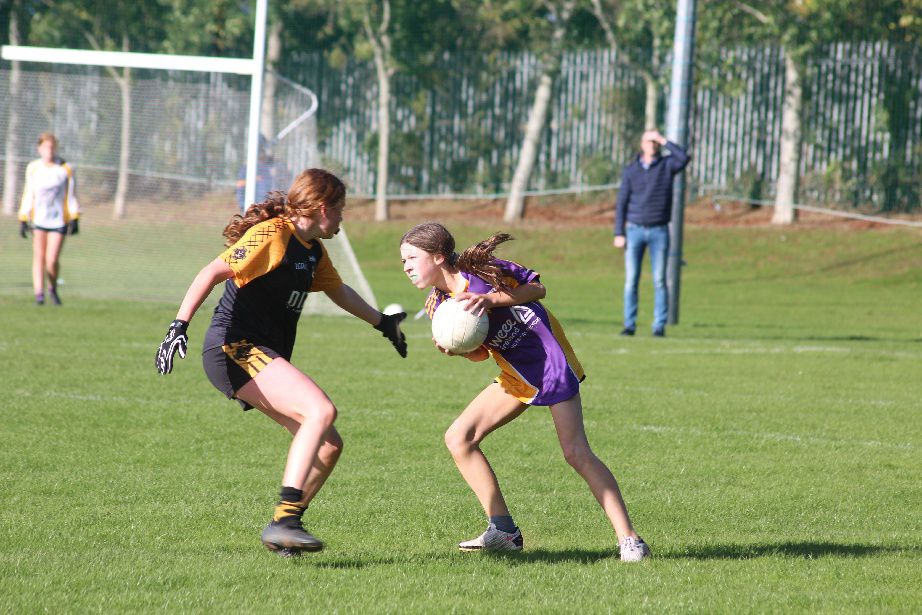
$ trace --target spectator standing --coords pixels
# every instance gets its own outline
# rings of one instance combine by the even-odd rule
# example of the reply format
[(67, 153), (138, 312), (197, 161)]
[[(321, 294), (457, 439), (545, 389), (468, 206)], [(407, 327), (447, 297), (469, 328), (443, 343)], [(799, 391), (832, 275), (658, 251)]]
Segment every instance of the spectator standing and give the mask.
[[(644, 132), (641, 139), (641, 152), (624, 170), (616, 203), (614, 238), (614, 247), (625, 250), (624, 316), (622, 336), (633, 336), (636, 330), (638, 303), (638, 286), (644, 251), (649, 248), (654, 290), (654, 305), (653, 336), (664, 337), (668, 308), (668, 293), (666, 283), (666, 265), (669, 248), (669, 223), (671, 219), (673, 178), (686, 167), (690, 159), (686, 151), (654, 129)], [(670, 156), (660, 156), (660, 147), (666, 148)]]

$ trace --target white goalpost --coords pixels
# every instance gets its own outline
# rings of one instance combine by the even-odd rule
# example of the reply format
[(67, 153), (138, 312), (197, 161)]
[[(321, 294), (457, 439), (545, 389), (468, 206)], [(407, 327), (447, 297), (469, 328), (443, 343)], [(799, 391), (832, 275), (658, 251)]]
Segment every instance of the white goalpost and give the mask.
[(265, 38), (267, 7), (267, 0), (257, 0), (254, 42), (254, 54), (252, 59), (223, 58), (126, 52), (100, 51), (19, 46), (3, 46), (0, 50), (0, 59), (12, 61), (126, 68), (152, 69), (217, 73), (231, 73), (251, 76), (250, 110), (248, 128), (246, 202), (254, 202), (259, 128), (265, 58)]
[[(68, 247), (62, 276), (66, 294), (92, 297), (174, 301), (190, 280), (190, 260), (212, 258), (221, 248), (220, 231), (240, 205), (261, 201), (267, 184), (256, 174), (268, 156), (282, 171), (268, 190), (287, 190), (291, 178), (303, 168), (320, 166), (316, 130), (317, 98), (310, 90), (278, 75), (270, 116), (282, 129), (260, 137), (263, 94), (266, 0), (258, 0), (253, 58), (223, 58), (9, 46), (0, 47), (0, 97), (10, 103), (0, 113), (0, 136), (19, 144), (15, 159), (6, 154), (6, 165), (15, 164), (19, 178), (27, 161), (34, 157), (34, 140), (40, 131), (54, 131), (62, 142), (62, 155), (76, 167), (81, 203), (101, 211), (100, 203), (112, 200), (119, 219), (118, 188), (125, 185), (132, 201), (127, 219), (92, 221)], [(325, 245), (344, 280), (372, 305), (377, 303), (343, 230)], [(0, 292), (19, 292), (29, 278), (27, 250), (18, 250), (0, 265)], [(304, 305), (307, 313), (344, 314), (319, 292)], [(160, 254), (155, 270), (140, 272), (132, 254), (140, 249)], [(28, 70), (5, 70), (12, 63), (28, 63)], [(156, 233), (169, 233), (170, 242), (160, 240)]]

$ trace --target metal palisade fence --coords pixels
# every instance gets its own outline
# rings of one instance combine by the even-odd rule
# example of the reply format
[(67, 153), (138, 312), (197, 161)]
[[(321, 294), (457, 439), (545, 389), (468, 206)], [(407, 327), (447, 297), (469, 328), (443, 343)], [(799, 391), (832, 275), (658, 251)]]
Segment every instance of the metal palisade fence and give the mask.
[[(801, 197), (807, 201), (883, 211), (910, 211), (920, 207), (922, 159), (922, 48), (861, 41), (831, 45), (808, 59), (804, 72), (803, 140), (800, 170)], [(503, 192), (512, 176), (540, 67), (534, 54), (498, 53), (488, 57), (449, 53), (425, 75), (395, 74), (393, 86), (390, 193), (397, 195)], [(778, 171), (785, 58), (778, 47), (726, 49), (720, 68), (698, 66), (689, 144), (695, 159), (687, 175), (693, 194), (730, 191), (756, 200), (772, 196)], [(536, 190), (583, 187), (616, 182), (624, 165), (635, 153), (644, 122), (644, 84), (638, 73), (619, 61), (614, 50), (587, 50), (564, 53), (539, 157), (529, 188)], [(344, 169), (359, 192), (373, 192), (377, 86), (373, 65), (351, 60), (336, 68), (329, 66), (321, 54), (291, 56), (284, 70), (315, 89), (321, 102), (322, 151), (327, 160)], [(669, 93), (664, 83), (659, 114)]]
[[(800, 201), (897, 213), (918, 210), (922, 196), (922, 48), (869, 42), (833, 44), (808, 60), (804, 73), (803, 141), (800, 171)], [(426, 73), (397, 72), (393, 80), (390, 171), (388, 191), (390, 195), (491, 194), (505, 191), (514, 170), (540, 66), (535, 54), (500, 52), (487, 56), (467, 53), (447, 54)], [(137, 71), (131, 76), (131, 167), (133, 195), (149, 199), (222, 191), (230, 195), (245, 154), (248, 80), (229, 76)], [(686, 177), (692, 194), (727, 192), (754, 199), (771, 198), (778, 169), (784, 72), (782, 50), (771, 47), (726, 50), (719, 67), (697, 66), (689, 146), (694, 159)], [(564, 54), (530, 189), (576, 189), (617, 182), (623, 165), (633, 156), (644, 121), (644, 84), (639, 74), (620, 61), (613, 50), (582, 50)], [(102, 198), (115, 189), (122, 103), (119, 87), (105, 69), (23, 64), (17, 93), (10, 92), (10, 63), (0, 63), (0, 101), (0, 137), (15, 144), (13, 156), (19, 166), (35, 157), (34, 141), (39, 131), (54, 130), (61, 138), (66, 156), (80, 166), (85, 183), (88, 170), (99, 174), (93, 185)], [(282, 127), (311, 103), (295, 84), (310, 87), (320, 101), (315, 125), (278, 143), (276, 155), (286, 160), (294, 174), (303, 165), (320, 163), (344, 174), (355, 194), (372, 194), (375, 174), (377, 83), (372, 63), (349, 60), (335, 68), (319, 53), (288, 56), (279, 71), (297, 83), (281, 82), (276, 96), (277, 126)]]

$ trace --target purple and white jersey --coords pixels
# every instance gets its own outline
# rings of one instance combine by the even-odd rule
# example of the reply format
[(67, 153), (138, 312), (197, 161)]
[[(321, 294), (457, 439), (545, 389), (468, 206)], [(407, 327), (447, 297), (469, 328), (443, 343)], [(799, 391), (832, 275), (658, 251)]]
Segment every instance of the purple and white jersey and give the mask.
[[(585, 377), (582, 367), (576, 357), (558, 321), (539, 301), (487, 310), (489, 322), (488, 334), (484, 344), (501, 369), (501, 373), (495, 380), (510, 394), (527, 404), (548, 406), (568, 400), (579, 392), (579, 384)], [(513, 262), (497, 259), (493, 262), (505, 271), (504, 282), (511, 288), (532, 282), (539, 282), (539, 273)], [(465, 290), (472, 293), (483, 294), (498, 290), (475, 274), (460, 272), (467, 283)], [(440, 303), (452, 295), (433, 287), (425, 303), (426, 312), (431, 319)]]

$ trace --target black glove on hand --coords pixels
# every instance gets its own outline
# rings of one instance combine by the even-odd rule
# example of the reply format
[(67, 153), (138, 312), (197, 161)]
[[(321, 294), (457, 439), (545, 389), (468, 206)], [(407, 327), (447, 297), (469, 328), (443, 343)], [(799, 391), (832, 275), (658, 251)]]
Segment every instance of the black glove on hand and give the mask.
[(29, 223), (26, 221), (21, 221), (19, 231), (20, 236), (24, 239), (26, 239), (31, 229)]
[(188, 339), (187, 332), (188, 322), (176, 319), (172, 322), (164, 339), (158, 349), (155, 360), (155, 366), (160, 374), (170, 374), (173, 368), (173, 358), (177, 351), (181, 358), (185, 359)]
[(75, 235), (79, 233), (79, 228), (78, 219), (73, 219), (69, 224), (69, 234), (71, 235)]
[(407, 314), (404, 312), (388, 315), (382, 313), (382, 318), (379, 324), (374, 327), (377, 330), (381, 331), (383, 335), (391, 342), (400, 356), (404, 358), (407, 356), (407, 346), (405, 336), (400, 329), (400, 322), (406, 318)]

